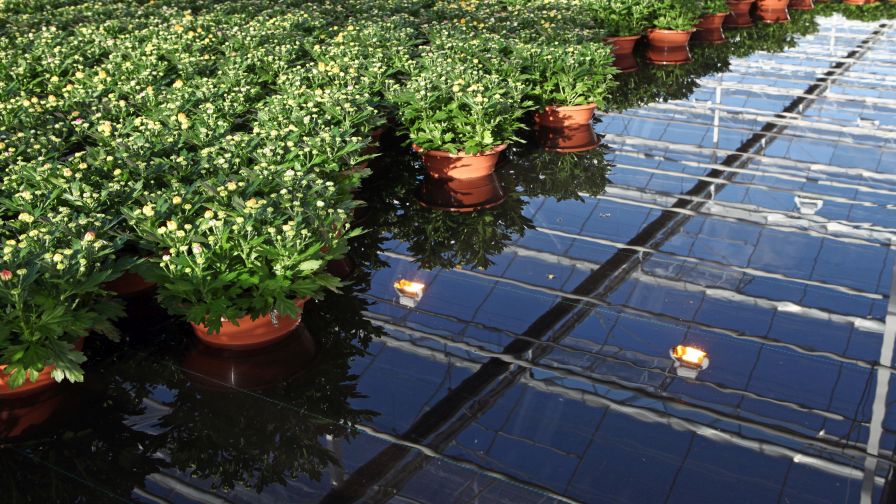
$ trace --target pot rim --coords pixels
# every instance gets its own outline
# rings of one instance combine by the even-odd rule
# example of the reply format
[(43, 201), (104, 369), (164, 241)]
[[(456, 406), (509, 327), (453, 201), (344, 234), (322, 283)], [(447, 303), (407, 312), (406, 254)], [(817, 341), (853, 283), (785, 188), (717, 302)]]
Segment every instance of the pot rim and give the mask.
[[(306, 296), (294, 299), (294, 302), (297, 307), (303, 307), (305, 303), (311, 300), (311, 296)], [(190, 326), (201, 328), (207, 332), (208, 326), (204, 323), (198, 323), (189, 322)], [(271, 312), (261, 315), (255, 318), (251, 318), (248, 313), (239, 318), (250, 317), (250, 321), (254, 322), (262, 318), (271, 314)], [(229, 322), (231, 321), (224, 320), (222, 317), (222, 322)]]
[(596, 103), (588, 103), (590, 104), (578, 105), (563, 106), (557, 105), (547, 105), (544, 107), (544, 111), (552, 110), (561, 111), (574, 111), (592, 109), (596, 109)]
[(654, 33), (660, 33), (669, 34), (669, 33), (676, 34), (694, 33), (697, 30), (694, 28), (687, 30), (672, 30), (666, 29), (652, 28), (648, 30), (648, 35)]
[(428, 155), (436, 157), (462, 158), (473, 157), (488, 156), (498, 154), (507, 148), (509, 144), (500, 144), (487, 151), (481, 152), (477, 154), (467, 154), (463, 151), (458, 151), (457, 154), (453, 154), (447, 151), (437, 150), (425, 150), (414, 144), (411, 145), (414, 150), (422, 155)]
[(601, 40), (605, 42), (622, 41), (639, 39), (643, 36), (639, 34), (639, 35), (616, 36), (610, 37), (605, 37)]

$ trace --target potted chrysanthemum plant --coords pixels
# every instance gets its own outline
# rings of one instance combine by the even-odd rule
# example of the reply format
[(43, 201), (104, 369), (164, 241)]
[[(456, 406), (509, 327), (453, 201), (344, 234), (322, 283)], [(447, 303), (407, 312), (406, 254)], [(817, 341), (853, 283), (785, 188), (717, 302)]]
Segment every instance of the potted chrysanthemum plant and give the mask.
[[(17, 215), (5, 215), (0, 225), (0, 235), (3, 239), (0, 272), (0, 398), (18, 397), (37, 392), (57, 382), (65, 380), (76, 382), (84, 379), (81, 364), (86, 359), (81, 352), (84, 338), (93, 332), (115, 339), (118, 333), (111, 322), (123, 315), (123, 307), (104, 290), (103, 283), (120, 274), (128, 264), (114, 256), (123, 242), (111, 234), (110, 221), (63, 211), (33, 208), (26, 211), (20, 207)], [(6, 199), (2, 204), (7, 210), (16, 203)]]

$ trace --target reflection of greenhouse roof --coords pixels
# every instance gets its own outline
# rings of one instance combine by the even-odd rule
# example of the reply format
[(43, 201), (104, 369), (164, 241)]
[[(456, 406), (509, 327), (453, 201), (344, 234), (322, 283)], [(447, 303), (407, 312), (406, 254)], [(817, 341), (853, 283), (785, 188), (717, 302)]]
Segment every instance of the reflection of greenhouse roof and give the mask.
[[(343, 390), (339, 368), (298, 392), (183, 385), (201, 373), (182, 369), (159, 350), (140, 356), (130, 377), (107, 373), (127, 395), (149, 389), (121, 422), (109, 422), (107, 436), (148, 449), (153, 438), (177, 432), (184, 454), (168, 446), (145, 457), (159, 462), (142, 474), (131, 497), (149, 502), (434, 502), (726, 502), (795, 502), (878, 502), (892, 497), (892, 462), (896, 448), (896, 386), (891, 388), (896, 322), (888, 313), (893, 281), (896, 193), (896, 35), (891, 26), (819, 17), (820, 30), (783, 54), (758, 53), (732, 62), (728, 73), (704, 76), (692, 96), (602, 116), (597, 126), (613, 165), (604, 194), (581, 194), (583, 201), (529, 198), (524, 209), (534, 227), (510, 242), (488, 268), (420, 269), (406, 242), (387, 241), (380, 256), (389, 266), (373, 272), (364, 316), (385, 331), (351, 364), (359, 395)], [(221, 431), (249, 444), (261, 421), (295, 443), (319, 438), (342, 467), (322, 459), (323, 479), (286, 474), (285, 483), (261, 489), (222, 488), (171, 462), (204, 450), (193, 441)], [(676, 374), (670, 348), (686, 344), (706, 351), (712, 363), (693, 378)], [(273, 443), (247, 465), (292, 458), (299, 448)], [(88, 471), (75, 459), (79, 482), (105, 492), (104, 470)], [(14, 455), (54, 473), (67, 465), (52, 458), (15, 451)], [(394, 285), (402, 279), (425, 283), (421, 294), (401, 300)], [(159, 426), (181, 403), (215, 408), (180, 411), (183, 424)], [(333, 426), (356, 422), (359, 435), (345, 440)], [(219, 466), (240, 465), (227, 458)]]
[[(823, 502), (879, 496), (889, 475), (896, 435), (890, 386), (893, 334), (885, 330), (893, 255), (894, 162), (896, 158), (896, 62), (891, 31), (873, 34), (876, 25), (822, 18), (820, 31), (786, 54), (759, 53), (731, 65), (731, 72), (701, 78), (701, 86), (691, 97), (604, 116), (597, 128), (612, 149), (613, 168), (606, 194), (580, 201), (531, 200), (527, 212), (537, 227), (510, 245), (488, 270), (417, 271), (400, 243), (385, 253), (392, 267), (377, 273), (369, 296), (377, 301), (369, 315), (391, 333), (358, 369), (370, 408), (391, 404), (373, 423), (382, 432), (415, 434), (429, 426), (419, 441), (438, 453), (433, 459), (412, 450), (367, 485), (370, 492), (396, 490), (410, 502), (429, 502), (443, 495), (485, 495), (500, 500), (523, 494), (588, 501), (720, 501), (735, 488), (743, 488), (747, 500), (764, 502), (782, 498)], [(673, 376), (668, 350), (681, 342), (698, 346), (711, 355), (713, 364), (693, 380)], [(409, 275), (425, 279), (428, 292), (414, 309), (398, 306), (391, 282)], [(458, 470), (439, 462), (442, 457), (470, 462), (512, 480), (450, 476)]]

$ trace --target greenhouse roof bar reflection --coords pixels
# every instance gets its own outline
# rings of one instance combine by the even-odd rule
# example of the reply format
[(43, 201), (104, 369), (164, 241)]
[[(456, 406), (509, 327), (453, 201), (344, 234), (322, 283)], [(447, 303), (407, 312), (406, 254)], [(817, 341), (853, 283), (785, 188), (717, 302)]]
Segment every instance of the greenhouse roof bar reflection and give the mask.
[[(692, 43), (686, 65), (651, 65), (645, 46), (635, 49), (636, 70), (612, 76), (619, 83), (586, 131), (575, 125), (571, 134), (534, 118), (501, 153), (494, 173), (462, 177), (457, 167), (429, 173), (418, 150), (436, 150), (434, 134), (424, 148), (411, 148), (409, 132), (390, 126), (352, 160), (366, 176), (342, 207), (356, 219), (350, 228), (326, 227), (328, 259), (349, 248), (338, 264), (304, 264), (337, 275), (343, 283), (305, 303), (299, 330), (268, 346), (240, 351), (205, 346), (146, 293), (129, 299), (119, 325), (123, 342), (86, 341), (85, 382), (0, 404), (0, 491), (28, 501), (255, 502), (717, 502), (733, 498), (747, 502), (888, 502), (894, 498), (896, 309), (893, 305), (896, 221), (896, 21), (867, 12), (896, 12), (893, 5), (849, 8), (820, 2), (814, 11), (789, 11), (790, 22), (724, 30), (725, 44)], [(394, 38), (410, 42), (416, 21), (467, 15), (470, 5), (375, 2), (400, 29)], [(433, 52), (452, 46), (448, 28), (426, 25)], [(502, 40), (488, 36), (477, 42), (503, 51)], [(361, 4), (322, 5), (340, 12)]]

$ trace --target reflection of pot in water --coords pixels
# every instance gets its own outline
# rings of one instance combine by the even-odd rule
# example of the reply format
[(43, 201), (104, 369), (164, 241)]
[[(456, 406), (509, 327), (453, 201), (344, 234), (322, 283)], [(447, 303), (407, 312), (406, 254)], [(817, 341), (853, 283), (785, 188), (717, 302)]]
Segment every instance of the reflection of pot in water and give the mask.
[(329, 261), (326, 266), (326, 271), (331, 274), (342, 280), (349, 278), (355, 271), (356, 267), (355, 261), (349, 256), (347, 256), (342, 258)]
[(193, 380), (208, 387), (225, 389), (231, 387), (254, 390), (263, 389), (282, 382), (308, 368), (317, 356), (317, 345), (313, 337), (302, 325), (297, 330), (291, 333), (288, 337), (274, 345), (248, 351), (244, 350), (236, 351), (220, 349), (201, 344), (196, 344), (183, 362), (183, 367), (194, 375)]
[(648, 37), (649, 45), (647, 53), (647, 58), (649, 62), (656, 64), (683, 64), (691, 61), (691, 56), (688, 47), (688, 43), (692, 34), (696, 30), (669, 30), (653, 29), (648, 31)]
[(580, 152), (595, 149), (599, 144), (599, 140), (593, 129), (592, 124), (588, 124), (571, 126), (561, 128), (557, 127), (550, 127), (543, 125), (538, 125), (537, 132), (541, 146), (547, 150), (561, 152)]
[[(27, 377), (23, 383), (14, 389), (10, 388), (8, 381), (9, 376), (5, 373), (6, 365), (0, 365), (0, 401), (22, 398), (39, 393), (58, 386), (58, 382), (51, 376), (56, 366), (51, 365), (47, 366), (37, 374), (37, 378), (32, 381), (33, 376), (31, 371), (28, 372)], [(73, 344), (75, 349), (80, 352), (83, 349), (85, 338), (82, 337)]]
[(433, 208), (450, 211), (466, 212), (493, 207), (503, 202), (507, 196), (496, 175), (494, 173), (480, 177), (461, 179), (438, 179), (427, 176), (418, 188), (417, 198), (422, 205)]
[(627, 73), (636, 71), (639, 67), (637, 61), (637, 60), (633, 54), (629, 54), (625, 55), (617, 55), (614, 60), (613, 65), (616, 68), (622, 73)]
[(623, 73), (633, 71), (638, 68), (637, 62), (633, 54), (634, 48), (637, 42), (641, 38), (640, 34), (635, 36), (611, 37), (604, 38), (604, 42), (611, 45), (614, 57), (613, 65)]
[(59, 387), (52, 388), (13, 399), (4, 399), (0, 406), (0, 440), (8, 440), (20, 436), (28, 429), (38, 427), (54, 414), (62, 402), (64, 396), (61, 392)]
[(725, 39), (722, 26), (727, 13), (721, 13), (719, 14), (712, 14), (704, 16), (696, 26), (697, 30), (693, 36), (694, 41), (709, 43), (723, 43)]
[(726, 17), (724, 21), (724, 26), (728, 28), (743, 28), (753, 26), (753, 22), (750, 16), (750, 10), (755, 0), (728, 0), (727, 2), (730, 12)]

